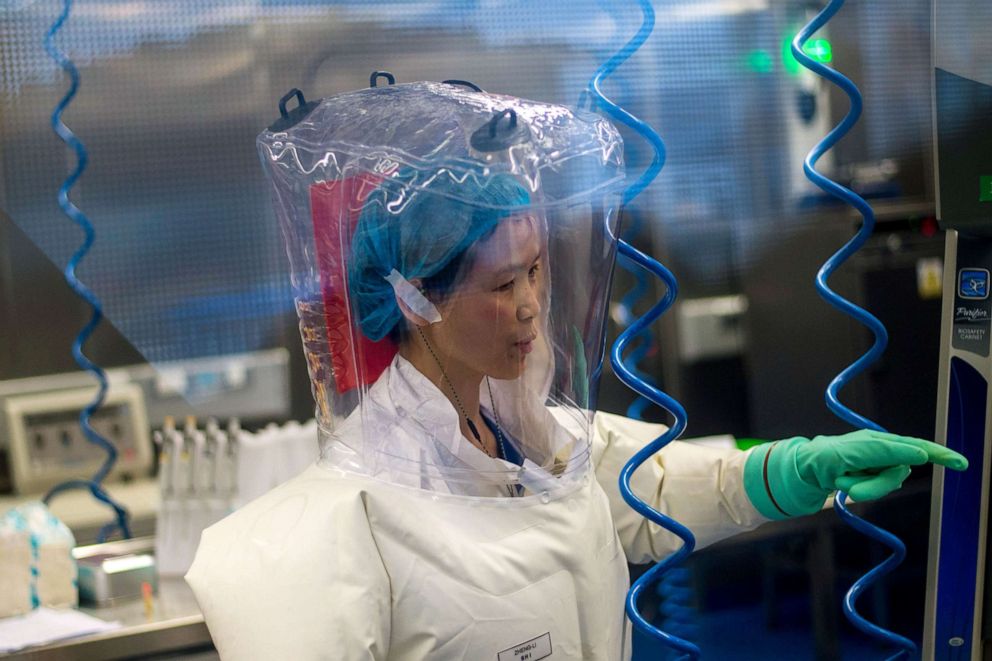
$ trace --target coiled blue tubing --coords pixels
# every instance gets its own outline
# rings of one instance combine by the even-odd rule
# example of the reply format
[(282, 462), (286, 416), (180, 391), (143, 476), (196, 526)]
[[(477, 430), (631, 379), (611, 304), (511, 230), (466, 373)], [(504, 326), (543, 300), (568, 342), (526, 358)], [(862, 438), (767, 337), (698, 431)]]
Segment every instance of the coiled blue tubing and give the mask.
[[(848, 408), (839, 399), (839, 391), (879, 358), (887, 347), (888, 336), (884, 325), (873, 315), (832, 291), (828, 285), (828, 279), (847, 259), (861, 248), (872, 234), (875, 223), (874, 212), (868, 202), (851, 190), (827, 178), (815, 169), (817, 161), (846, 135), (859, 118), (863, 107), (862, 97), (856, 85), (843, 75), (808, 56), (803, 49), (810, 37), (832, 19), (844, 4), (844, 0), (832, 0), (798, 34), (792, 42), (791, 49), (794, 56), (803, 66), (838, 86), (850, 99), (850, 110), (843, 120), (814, 147), (805, 160), (804, 171), (808, 179), (821, 189), (856, 209), (863, 217), (862, 226), (856, 235), (824, 263), (816, 276), (816, 289), (826, 302), (869, 328), (875, 337), (871, 349), (836, 376), (829, 385), (825, 394), (826, 405), (836, 416), (855, 427), (885, 431), (880, 425)], [(916, 654), (917, 648), (911, 640), (871, 623), (858, 613), (855, 603), (863, 593), (902, 562), (906, 554), (905, 546), (896, 536), (852, 514), (845, 505), (847, 494), (838, 491), (833, 505), (843, 521), (859, 532), (888, 547), (892, 552), (885, 560), (856, 581), (845, 595), (843, 609), (845, 616), (857, 629), (881, 642), (900, 649), (891, 659), (903, 659)]]
[(92, 416), (102, 405), (107, 391), (107, 380), (104, 371), (84, 355), (83, 346), (104, 316), (99, 300), (76, 276), (76, 269), (91, 247), (95, 237), (94, 228), (88, 219), (69, 199), (70, 191), (87, 167), (88, 154), (83, 144), (62, 120), (63, 113), (78, 92), (80, 81), (78, 69), (71, 60), (55, 43), (55, 37), (68, 19), (72, 6), (72, 0), (65, 0), (61, 12), (44, 36), (45, 51), (70, 77), (70, 87), (51, 115), (51, 128), (63, 142), (76, 153), (77, 166), (64, 181), (58, 192), (58, 204), (67, 217), (84, 231), (84, 241), (70, 259), (64, 271), (65, 279), (74, 292), (92, 308), (91, 318), (77, 336), (72, 346), (72, 354), (79, 367), (93, 374), (98, 383), (98, 392), (93, 401), (81, 411), (79, 418), (80, 426), (88, 441), (103, 449), (108, 456), (90, 480), (71, 480), (55, 486), (43, 498), (46, 505), (58, 494), (68, 490), (87, 489), (98, 500), (109, 506), (115, 512), (116, 522), (102, 527), (97, 540), (102, 542), (116, 527), (125, 539), (131, 537), (127, 510), (110, 496), (102, 486), (102, 482), (109, 473), (117, 458), (116, 448), (93, 428), (90, 421)]
[[(674, 399), (642, 378), (624, 362), (623, 355), (630, 342), (651, 326), (675, 302), (678, 286), (673, 274), (663, 265), (622, 240), (617, 239), (618, 253), (662, 280), (666, 287), (666, 295), (619, 335), (611, 350), (611, 364), (619, 379), (637, 393), (665, 409), (673, 416), (674, 422), (666, 433), (646, 445), (631, 458), (621, 471), (619, 482), (620, 492), (628, 505), (641, 515), (681, 538), (684, 542), (680, 549), (644, 573), (631, 587), (626, 600), (626, 613), (634, 625), (647, 635), (674, 651), (680, 658), (697, 659), (701, 654), (696, 645), (673, 634), (663, 631), (648, 621), (638, 609), (638, 598), (667, 571), (681, 563), (694, 549), (695, 539), (688, 528), (654, 509), (635, 495), (630, 488), (630, 480), (636, 469), (669, 443), (680, 436), (686, 427), (685, 409)], [(657, 177), (665, 162), (666, 148), (661, 138), (651, 127), (610, 100), (602, 91), (602, 83), (644, 44), (654, 28), (655, 13), (649, 0), (637, 0), (643, 15), (642, 24), (635, 36), (597, 70), (580, 102), (589, 100), (592, 106), (635, 131), (650, 143), (655, 153), (649, 166), (623, 193), (622, 202), (625, 206), (636, 197)]]
[[(644, 270), (625, 259), (618, 259), (618, 265), (631, 274), (635, 280), (633, 287), (621, 298), (618, 305), (622, 318), (619, 323), (625, 328), (634, 317), (635, 306), (648, 294), (649, 283), (647, 275)], [(627, 367), (636, 374), (638, 378), (651, 383), (651, 377), (641, 367), (641, 362), (656, 348), (652, 332), (648, 331), (638, 339), (639, 341), (626, 358)], [(645, 410), (653, 403), (638, 395), (627, 408), (626, 417), (641, 420)], [(625, 241), (629, 242), (638, 235), (640, 228), (639, 219), (635, 217), (633, 222), (626, 218)]]

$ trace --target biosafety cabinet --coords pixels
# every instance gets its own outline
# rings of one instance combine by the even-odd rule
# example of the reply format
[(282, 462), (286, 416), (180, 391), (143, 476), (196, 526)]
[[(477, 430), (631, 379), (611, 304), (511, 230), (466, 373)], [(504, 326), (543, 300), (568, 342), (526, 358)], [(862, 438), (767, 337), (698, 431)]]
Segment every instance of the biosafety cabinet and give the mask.
[(938, 388), (936, 439), (969, 458), (970, 468), (962, 473), (936, 468), (934, 475), (923, 659), (944, 660), (992, 659), (992, 611), (988, 547), (990, 406), (992, 300), (989, 295), (992, 260), (992, 34), (992, 4), (986, 0), (935, 0), (933, 21), (935, 166), (939, 222), (947, 233), (944, 265), (942, 330)]

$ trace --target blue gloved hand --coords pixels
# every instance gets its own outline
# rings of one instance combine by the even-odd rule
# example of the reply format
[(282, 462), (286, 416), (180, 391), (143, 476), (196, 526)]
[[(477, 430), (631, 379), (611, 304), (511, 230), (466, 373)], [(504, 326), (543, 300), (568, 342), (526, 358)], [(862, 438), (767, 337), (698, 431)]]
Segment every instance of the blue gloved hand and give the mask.
[(827, 497), (835, 491), (845, 491), (855, 502), (877, 499), (900, 487), (911, 471), (910, 466), (934, 463), (956, 470), (965, 470), (968, 465), (967, 458), (943, 446), (925, 440), (869, 430), (860, 430), (839, 436), (818, 436), (811, 440), (799, 437), (767, 444), (755, 448), (747, 459), (744, 472), (745, 491), (754, 506), (766, 517), (776, 519), (815, 513), (821, 509)]

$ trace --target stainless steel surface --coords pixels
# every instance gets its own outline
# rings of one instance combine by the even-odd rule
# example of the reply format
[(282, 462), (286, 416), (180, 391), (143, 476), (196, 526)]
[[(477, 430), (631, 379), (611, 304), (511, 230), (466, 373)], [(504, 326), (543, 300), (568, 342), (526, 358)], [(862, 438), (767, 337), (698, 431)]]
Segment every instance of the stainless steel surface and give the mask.
[(119, 659), (148, 658), (169, 653), (179, 653), (190, 649), (199, 651), (212, 644), (208, 631), (201, 615), (172, 619), (167, 622), (131, 626), (116, 632), (68, 641), (0, 657), (9, 661), (109, 661)]
[(153, 655), (212, 646), (211, 638), (191, 592), (182, 579), (161, 579), (158, 594), (153, 600), (155, 610), (151, 619), (146, 619), (141, 600), (108, 608), (81, 608), (80, 610), (105, 620), (118, 620), (125, 625), (122, 629), (109, 633), (69, 640), (0, 657), (4, 659), (42, 661), (69, 660), (104, 660), (134, 658), (146, 658)]
[[(930, 518), (930, 541), (927, 559), (927, 585), (925, 602), (923, 648), (924, 659), (932, 661), (933, 656), (936, 615), (936, 589), (941, 527), (942, 498), (944, 483), (944, 472), (935, 470), (932, 484)], [(950, 369), (940, 369), (938, 373), (938, 392), (935, 437), (940, 439), (947, 427)], [(953, 292), (955, 285), (957, 269), (956, 259), (958, 234), (954, 230), (946, 233), (945, 246), (944, 273), (943, 292)], [(953, 296), (948, 296), (944, 303), (944, 311), (941, 326), (940, 366), (949, 365), (951, 351), (950, 346), (953, 321)]]

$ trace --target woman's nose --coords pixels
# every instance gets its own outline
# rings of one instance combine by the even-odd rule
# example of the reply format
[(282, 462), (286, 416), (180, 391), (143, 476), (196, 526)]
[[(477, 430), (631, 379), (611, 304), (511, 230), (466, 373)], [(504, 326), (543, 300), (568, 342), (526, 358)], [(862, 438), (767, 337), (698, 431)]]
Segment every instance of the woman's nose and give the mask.
[(540, 299), (537, 285), (528, 282), (525, 285), (518, 300), (517, 311), (517, 315), (518, 321), (528, 321), (537, 316), (540, 311)]

